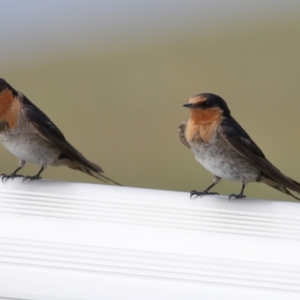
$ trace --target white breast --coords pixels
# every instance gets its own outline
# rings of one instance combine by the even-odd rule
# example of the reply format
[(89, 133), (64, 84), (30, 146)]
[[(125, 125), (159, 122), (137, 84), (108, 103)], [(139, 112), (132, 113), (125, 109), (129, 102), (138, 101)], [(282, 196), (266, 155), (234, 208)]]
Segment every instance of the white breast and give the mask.
[(46, 163), (47, 165), (52, 164), (59, 154), (59, 150), (37, 134), (32, 130), (31, 132), (27, 130), (23, 127), (18, 129), (13, 129), (8, 132), (0, 133), (0, 141), (4, 147), (10, 151), (13, 154), (20, 160), (37, 164)]
[(245, 180), (249, 182), (256, 180), (260, 172), (257, 168), (240, 155), (233, 149), (228, 146), (225, 141), (218, 139), (218, 143), (216, 140), (210, 143), (190, 143), (191, 149), (194, 155), (196, 160), (200, 163), (209, 171), (213, 174), (217, 176), (228, 180), (241, 181)]

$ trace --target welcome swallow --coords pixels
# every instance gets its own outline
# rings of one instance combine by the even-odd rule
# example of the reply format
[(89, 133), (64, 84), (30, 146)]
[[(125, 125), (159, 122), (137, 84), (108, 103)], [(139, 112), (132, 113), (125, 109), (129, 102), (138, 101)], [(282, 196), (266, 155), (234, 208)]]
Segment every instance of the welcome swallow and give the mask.
[[(14, 172), (9, 175), (2, 174), (2, 180), (17, 177), (23, 177), (23, 179), (40, 179), (41, 173), (45, 170), (48, 165), (57, 166), (65, 166), (85, 173), (106, 182), (108, 181), (118, 185), (120, 184), (105, 176), (101, 167), (89, 161), (66, 140), (63, 134), (51, 120), (40, 110), (24, 95), (16, 90), (3, 79), (0, 79), (0, 143), (19, 159), (19, 166)], [(18, 175), (17, 172), (23, 168), (26, 162), (30, 162), (41, 166), (39, 172), (33, 176), (26, 176)]]
[(180, 139), (184, 145), (190, 148), (196, 160), (214, 175), (214, 182), (207, 188), (203, 191), (199, 192), (195, 190), (191, 191), (191, 197), (195, 195), (199, 196), (218, 193), (209, 192), (211, 188), (220, 182), (223, 178), (229, 180), (238, 181), (242, 183), (242, 188), (239, 194), (231, 194), (228, 198), (241, 198), (246, 197), (243, 193), (247, 183), (252, 182), (262, 182), (280, 191), (293, 197), (298, 200), (300, 199), (291, 193), (290, 190), (295, 192), (300, 193), (300, 183), (286, 176), (267, 159), (261, 150), (232, 116), (230, 111), (225, 101), (220, 97), (216, 95), (208, 93), (203, 93), (193, 97), (183, 106), (190, 109), (190, 118), (179, 126), (179, 135)]

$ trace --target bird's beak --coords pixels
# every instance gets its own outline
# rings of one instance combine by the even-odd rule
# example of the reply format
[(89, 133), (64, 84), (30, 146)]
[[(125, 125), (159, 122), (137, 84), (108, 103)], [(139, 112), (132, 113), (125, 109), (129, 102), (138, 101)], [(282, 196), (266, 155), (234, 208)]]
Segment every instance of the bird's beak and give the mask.
[(188, 103), (187, 103), (183, 105), (184, 107), (191, 108), (193, 105), (194, 104)]

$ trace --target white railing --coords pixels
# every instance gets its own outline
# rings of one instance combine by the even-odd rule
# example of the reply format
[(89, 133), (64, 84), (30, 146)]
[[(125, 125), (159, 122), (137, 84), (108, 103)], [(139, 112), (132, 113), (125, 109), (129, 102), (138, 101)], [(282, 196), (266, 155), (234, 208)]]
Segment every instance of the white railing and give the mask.
[(18, 178), (0, 184), (0, 299), (121, 299), (136, 300), (159, 299), (273, 299), (300, 299), (300, 203), (247, 199), (233, 199), (229, 202), (226, 196), (207, 196), (191, 201), (188, 193), (78, 183), (45, 181), (23, 182)]

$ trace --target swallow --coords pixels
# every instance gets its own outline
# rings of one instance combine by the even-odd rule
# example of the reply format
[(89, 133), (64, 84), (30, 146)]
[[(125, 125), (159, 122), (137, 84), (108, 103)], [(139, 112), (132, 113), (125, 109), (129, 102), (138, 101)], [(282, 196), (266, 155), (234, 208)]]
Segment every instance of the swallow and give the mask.
[[(4, 79), (0, 79), (0, 141), (2, 145), (19, 159), (19, 166), (11, 175), (2, 174), (2, 180), (17, 177), (23, 177), (23, 180), (29, 179), (32, 180), (39, 179), (42, 172), (46, 169), (48, 165), (55, 166), (66, 166), (92, 176), (105, 182), (110, 182), (119, 185), (120, 184), (104, 175), (102, 168), (88, 160), (67, 141), (63, 134), (53, 122), (23, 94), (19, 92), (7, 83)], [(35, 176), (25, 176), (17, 174), (24, 166), (28, 162), (42, 166), (39, 171)]]
[(300, 183), (286, 176), (267, 159), (262, 151), (233, 117), (225, 101), (220, 97), (216, 95), (208, 93), (203, 93), (193, 97), (183, 106), (190, 109), (190, 118), (179, 125), (179, 137), (181, 141), (186, 147), (190, 148), (196, 160), (214, 176), (214, 180), (212, 184), (203, 191), (191, 191), (190, 196), (214, 195), (219, 193), (209, 191), (223, 179), (241, 182), (242, 188), (239, 194), (230, 194), (228, 199), (235, 198), (245, 198), (244, 190), (247, 183), (252, 182), (262, 182), (300, 201), (300, 199), (291, 193), (290, 190), (295, 192), (300, 193)]

